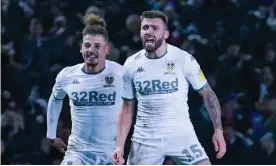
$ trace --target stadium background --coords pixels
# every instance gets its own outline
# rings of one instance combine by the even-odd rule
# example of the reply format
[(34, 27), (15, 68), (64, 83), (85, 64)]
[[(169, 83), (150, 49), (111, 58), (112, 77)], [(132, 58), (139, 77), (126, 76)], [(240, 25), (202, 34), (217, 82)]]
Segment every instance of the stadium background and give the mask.
[[(271, 0), (164, 0), (157, 1), (150, 0), (19, 0), (1, 0), (1, 76), (2, 80), (1, 91), (1, 164), (60, 164), (63, 155), (50, 147), (46, 139), (46, 113), (47, 103), (56, 75), (63, 67), (83, 62), (79, 51), (79, 47), (83, 25), (80, 19), (85, 13), (94, 13), (105, 18), (112, 45), (112, 51), (108, 58), (123, 64), (126, 58), (141, 48), (141, 42), (139, 38), (139, 16), (143, 10), (154, 9), (165, 11), (169, 18), (169, 27), (171, 34), (168, 42), (192, 54), (198, 61), (205, 73), (206, 77), (220, 100), (222, 108), (224, 130), (228, 148), (225, 157), (221, 160), (216, 160), (211, 139), (213, 132), (212, 125), (202, 100), (196, 92), (190, 90), (189, 97), (190, 114), (198, 136), (213, 164), (276, 164), (276, 148), (275, 144), (276, 128), (276, 103), (275, 90), (276, 57), (275, 53), (276, 29), (276, 3)], [(58, 126), (57, 136), (67, 141), (71, 126), (68, 99), (66, 99)]]

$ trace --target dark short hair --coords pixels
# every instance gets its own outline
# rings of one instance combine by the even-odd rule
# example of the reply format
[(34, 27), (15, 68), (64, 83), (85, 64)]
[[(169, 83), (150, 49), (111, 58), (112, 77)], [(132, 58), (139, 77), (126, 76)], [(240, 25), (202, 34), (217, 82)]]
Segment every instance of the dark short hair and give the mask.
[(106, 27), (106, 23), (104, 19), (100, 18), (100, 17), (93, 14), (88, 14), (84, 16), (83, 19), (84, 24), (86, 25), (82, 32), (83, 37), (84, 36), (88, 34), (93, 35), (102, 35), (107, 41), (109, 38), (109, 36)]
[(152, 10), (148, 11), (144, 11), (140, 17), (141, 22), (144, 18), (153, 18), (151, 19), (155, 18), (159, 18), (163, 21), (166, 26), (167, 26), (168, 22), (168, 17), (162, 12), (158, 10)]

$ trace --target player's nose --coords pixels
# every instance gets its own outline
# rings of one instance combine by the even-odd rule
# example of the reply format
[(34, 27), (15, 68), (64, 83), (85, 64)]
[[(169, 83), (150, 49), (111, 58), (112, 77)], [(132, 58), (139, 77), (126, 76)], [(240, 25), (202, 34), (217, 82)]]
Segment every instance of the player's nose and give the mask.
[(153, 29), (154, 28), (150, 27), (146, 30), (146, 34), (152, 35), (153, 33)]
[(90, 47), (86, 50), (91, 53), (94, 51), (93, 48), (94, 47)]

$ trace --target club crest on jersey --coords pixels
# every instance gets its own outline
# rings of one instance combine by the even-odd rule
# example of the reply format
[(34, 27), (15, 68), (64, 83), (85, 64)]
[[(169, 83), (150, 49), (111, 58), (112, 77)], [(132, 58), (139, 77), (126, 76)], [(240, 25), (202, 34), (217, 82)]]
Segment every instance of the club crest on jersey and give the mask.
[(104, 85), (104, 87), (114, 87), (113, 83), (114, 81), (114, 77), (112, 73), (109, 74), (105, 76), (105, 81), (107, 85)]
[(167, 61), (169, 62), (166, 62), (165, 69), (166, 67), (166, 72), (163, 74), (168, 75), (173, 75), (177, 74), (174, 72), (176, 67), (175, 62), (171, 61)]

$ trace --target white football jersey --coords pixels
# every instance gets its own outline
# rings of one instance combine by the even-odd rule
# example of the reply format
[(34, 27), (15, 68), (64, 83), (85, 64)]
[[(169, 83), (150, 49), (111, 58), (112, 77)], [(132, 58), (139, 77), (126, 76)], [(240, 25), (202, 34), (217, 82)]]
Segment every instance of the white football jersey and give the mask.
[(84, 151), (88, 150), (97, 151), (110, 150), (115, 148), (117, 131), (118, 115), (121, 108), (122, 101), (121, 97), (122, 91), (122, 66), (114, 62), (106, 60), (106, 66), (104, 70), (99, 73), (93, 74), (84, 73), (84, 63), (69, 67), (64, 68), (58, 75), (56, 79), (56, 82), (53, 88), (53, 96), (57, 99), (63, 99), (67, 94), (70, 100), (72, 128), (68, 143), (68, 148), (76, 148)]
[(156, 138), (163, 137), (167, 135), (171, 136), (177, 134), (183, 136), (187, 135), (192, 130), (193, 132), (193, 126), (190, 120), (189, 116), (187, 100), (188, 100), (189, 82), (195, 90), (198, 90), (204, 86), (207, 82), (201, 70), (199, 65), (192, 55), (178, 48), (168, 44), (166, 55), (156, 59), (151, 59), (146, 56), (146, 51), (142, 50), (127, 59), (124, 65), (123, 74), (123, 99), (130, 99), (137, 98), (138, 102), (138, 108), (135, 127), (133, 137), (133, 139), (144, 138)]

